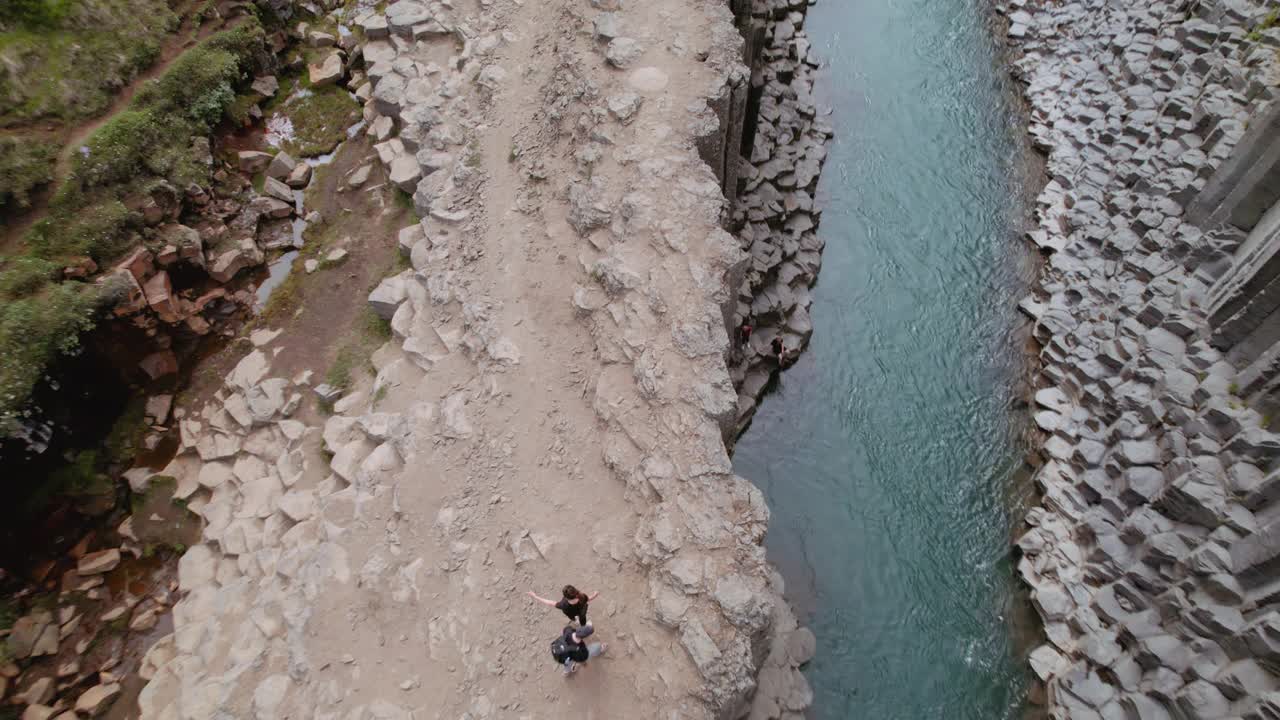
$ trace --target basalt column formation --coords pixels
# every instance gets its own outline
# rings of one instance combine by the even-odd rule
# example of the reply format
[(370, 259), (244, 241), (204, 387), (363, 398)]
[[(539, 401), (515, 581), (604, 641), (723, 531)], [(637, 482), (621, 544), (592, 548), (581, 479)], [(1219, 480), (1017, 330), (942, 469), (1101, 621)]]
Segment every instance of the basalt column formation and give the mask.
[(1037, 201), (1038, 226), (1028, 237), (1049, 257), (1035, 292), (1020, 305), (1033, 319), (1040, 357), (1035, 422), (1046, 434), (1036, 479), (1044, 502), (1028, 514), (1019, 570), (1043, 619), (1047, 641), (1031, 653), (1031, 667), (1045, 684), (1050, 716), (1062, 718), (1272, 718), (1280, 716), (1280, 474), (1280, 437), (1271, 431), (1277, 334), (1274, 207), (1277, 196), (1273, 99), (1279, 37), (1274, 9), (1243, 0), (1200, 2), (1078, 2), (1043, 4), (1018, 1), (1007, 7), (1010, 40), (1021, 55), (1014, 65), (1031, 106), (1031, 136), (1048, 157), (1048, 181)]

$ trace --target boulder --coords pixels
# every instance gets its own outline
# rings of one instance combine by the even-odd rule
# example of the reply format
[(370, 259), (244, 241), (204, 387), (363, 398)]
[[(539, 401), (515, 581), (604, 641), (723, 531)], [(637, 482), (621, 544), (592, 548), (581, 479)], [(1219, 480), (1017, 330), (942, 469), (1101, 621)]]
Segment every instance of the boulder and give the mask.
[(399, 306), (408, 298), (407, 284), (409, 280), (404, 273), (384, 279), (369, 295), (368, 300), (374, 312), (380, 317), (389, 321), (394, 315)]
[(266, 175), (270, 178), (283, 180), (287, 177), (295, 170), (298, 165), (298, 161), (284, 151), (280, 151), (274, 157), (266, 169)]
[(209, 274), (215, 280), (221, 283), (225, 283), (231, 280), (240, 270), (261, 264), (264, 259), (263, 252), (257, 246), (254, 239), (250, 237), (241, 240), (233, 247), (218, 254), (209, 267)]
[(295, 203), (294, 191), (284, 182), (274, 177), (266, 177), (264, 185), (264, 191), (266, 195), (291, 205)]
[(39, 704), (31, 704), (26, 707), (21, 716), (21, 720), (49, 720), (55, 716), (59, 711), (55, 708)]
[(304, 162), (297, 164), (285, 179), (285, 183), (292, 188), (303, 188), (309, 183), (312, 175), (312, 166)]
[(172, 374), (176, 374), (178, 370), (178, 364), (176, 356), (172, 350), (166, 349), (149, 354), (139, 364), (140, 369), (151, 379), (155, 380)]
[(77, 565), (77, 572), (82, 576), (104, 573), (114, 569), (120, 564), (121, 555), (119, 550), (115, 548), (87, 554), (81, 557)]
[(619, 68), (626, 68), (640, 58), (644, 51), (640, 43), (634, 39), (627, 37), (617, 37), (610, 41), (605, 51), (606, 60), (612, 65)]
[(22, 702), (33, 705), (42, 705), (53, 699), (55, 691), (55, 682), (54, 678), (48, 677), (41, 677), (30, 683), (22, 693), (18, 694), (17, 698)]
[(144, 287), (144, 293), (150, 307), (157, 315), (161, 321), (168, 323), (175, 323), (182, 320), (182, 310), (177, 297), (173, 292), (169, 276), (166, 271), (161, 270), (149, 279)]
[(315, 47), (334, 47), (337, 43), (337, 39), (331, 34), (315, 30), (313, 30), (307, 33), (307, 41), (310, 46)]
[(56, 639), (57, 625), (53, 624), (51, 615), (46, 612), (36, 612), (21, 618), (15, 622), (7, 639), (7, 648), (10, 655), (16, 659), (23, 659), (33, 656), (45, 633), (51, 626), (54, 630)]
[(251, 90), (266, 97), (271, 97), (275, 95), (279, 87), (278, 79), (273, 75), (261, 76), (255, 78), (251, 85)]
[(335, 84), (341, 80), (344, 74), (343, 57), (340, 51), (335, 50), (330, 53), (320, 62), (308, 66), (309, 77), (312, 87), (320, 87)]
[(372, 170), (372, 164), (365, 164), (350, 173), (346, 179), (346, 185), (350, 188), (358, 188), (367, 182)]
[(172, 406), (173, 396), (169, 394), (160, 394), (148, 398), (145, 409), (145, 414), (147, 421), (153, 424), (163, 424), (168, 421)]
[(404, 192), (413, 193), (422, 175), (422, 168), (413, 155), (406, 154), (395, 157), (390, 164), (389, 171), (389, 180)]
[(258, 151), (247, 150), (238, 152), (238, 164), (240, 169), (247, 173), (253, 174), (265, 170), (271, 162), (273, 158), (272, 154)]
[(91, 718), (99, 715), (109, 708), (121, 691), (121, 686), (115, 682), (108, 684), (101, 684), (91, 688), (80, 695), (75, 704), (75, 709), (78, 714), (85, 715)]

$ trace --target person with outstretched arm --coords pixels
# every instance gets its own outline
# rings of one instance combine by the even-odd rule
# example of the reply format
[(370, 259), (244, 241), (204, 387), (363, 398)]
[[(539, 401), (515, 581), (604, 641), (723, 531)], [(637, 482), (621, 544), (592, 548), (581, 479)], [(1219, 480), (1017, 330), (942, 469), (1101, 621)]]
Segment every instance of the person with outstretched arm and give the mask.
[(589, 602), (599, 596), (599, 590), (589, 595), (579, 590), (572, 585), (565, 585), (562, 589), (562, 599), (555, 601), (539, 596), (533, 590), (526, 593), (536, 601), (548, 606), (558, 608), (571, 620), (577, 620), (582, 627), (588, 625), (587, 614)]

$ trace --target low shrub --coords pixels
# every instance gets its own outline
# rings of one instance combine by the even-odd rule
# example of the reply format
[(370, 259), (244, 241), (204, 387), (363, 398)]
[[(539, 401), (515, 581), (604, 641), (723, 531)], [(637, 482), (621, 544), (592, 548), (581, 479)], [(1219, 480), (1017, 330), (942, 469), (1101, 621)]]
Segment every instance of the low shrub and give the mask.
[(101, 291), (99, 287), (74, 282), (46, 286), (38, 295), (0, 303), (0, 432), (9, 432), (35, 386), (40, 381), (49, 362), (59, 355), (78, 350), (80, 334), (91, 327), (100, 304)]
[(106, 200), (84, 208), (56, 213), (36, 224), (28, 234), (26, 239), (29, 253), (33, 256), (52, 261), (78, 256), (88, 255), (101, 265), (121, 254), (127, 247), (129, 233), (135, 221), (134, 215), (119, 200)]
[(56, 27), (65, 20), (72, 5), (72, 0), (8, 0), (0, 5), (0, 25), (11, 28), (18, 27), (39, 29)]
[(24, 208), (28, 206), (30, 193), (52, 179), (58, 148), (56, 143), (39, 141), (28, 138), (0, 137), (0, 209), (13, 205)]
[(9, 126), (49, 119), (71, 121), (95, 116), (107, 109), (115, 92), (138, 73), (155, 62), (164, 36), (177, 26), (178, 18), (165, 0), (0, 0), (0, 96), (6, 100), (0, 107), (0, 125)]
[(41, 258), (31, 257), (19, 257), (6, 264), (0, 272), (0, 297), (9, 300), (20, 299), (31, 295), (43, 288), (48, 282), (56, 277), (59, 269), (57, 265)]

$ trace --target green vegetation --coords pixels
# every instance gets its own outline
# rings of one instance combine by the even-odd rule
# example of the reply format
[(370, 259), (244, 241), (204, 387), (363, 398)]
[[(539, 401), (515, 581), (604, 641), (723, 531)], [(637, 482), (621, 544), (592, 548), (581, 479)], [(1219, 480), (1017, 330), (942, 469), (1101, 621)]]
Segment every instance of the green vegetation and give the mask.
[(71, 352), (79, 348), (79, 334), (91, 327), (102, 293), (97, 287), (71, 282), (47, 287), (37, 295), (7, 301), (0, 305), (0, 433), (8, 430), (50, 361), (57, 355)]
[(163, 38), (178, 25), (179, 19), (164, 0), (5, 0), (0, 8), (0, 126), (9, 127), (49, 119), (69, 122), (101, 114), (110, 104), (114, 93), (157, 59)]
[(392, 189), (393, 199), (396, 206), (410, 213), (415, 224), (420, 220), (417, 215), (413, 200), (413, 195), (397, 187)]
[(171, 476), (163, 475), (155, 475), (148, 479), (148, 486), (145, 492), (133, 493), (130, 498), (130, 511), (134, 516), (142, 514), (147, 503), (158, 497), (171, 499), (177, 484), (177, 479)]
[(80, 450), (68, 462), (51, 473), (45, 482), (33, 487), (31, 492), (23, 501), (26, 512), (45, 513), (56, 497), (72, 499), (77, 509), (88, 515), (96, 515), (109, 510), (115, 503), (115, 484), (112, 478), (101, 471), (101, 458), (97, 450)]
[[(136, 224), (136, 219), (119, 200), (109, 199), (71, 211), (61, 211), (36, 224), (26, 237), (28, 255), (54, 262), (65, 261), (78, 256), (88, 256), (101, 263), (116, 257), (128, 247), (129, 233)], [(6, 284), (0, 278), (0, 286)]]
[(296, 157), (312, 157), (333, 151), (346, 137), (346, 129), (359, 120), (361, 115), (359, 103), (343, 88), (333, 85), (312, 89), (305, 73), (291, 82), (286, 80), (272, 102), (262, 109), (267, 118), (276, 113), (287, 116), (293, 125), (294, 137), (283, 145), (283, 149)]
[(16, 600), (8, 596), (0, 598), (0, 630), (6, 630), (12, 627), (19, 617), (19, 609)]
[(1253, 42), (1258, 42), (1262, 40), (1263, 32), (1277, 26), (1280, 22), (1280, 9), (1273, 9), (1256, 25), (1247, 36), (1247, 39)]
[(27, 138), (0, 137), (0, 210), (12, 206), (23, 208), (28, 207), (31, 191), (52, 180), (58, 149), (58, 144)]
[(367, 367), (371, 374), (376, 372), (368, 361), (373, 352), (391, 337), (390, 324), (366, 306), (357, 320), (355, 336), (340, 348), (333, 362), (326, 373), (325, 382), (339, 389), (344, 393), (350, 390), (354, 379), (353, 374), (359, 367)]
[(148, 428), (145, 413), (146, 398), (136, 394), (130, 399), (121, 415), (115, 421), (104, 442), (108, 461), (114, 463), (127, 463), (134, 457)]
[[(193, 137), (208, 135), (235, 99), (234, 87), (249, 78), (267, 56), (262, 26), (251, 22), (213, 36), (184, 54), (160, 77), (142, 87), (128, 106), (95, 132), (76, 156), (71, 174), (54, 195), (48, 216), (28, 232), (24, 257), (7, 259), (0, 270), (0, 418), (0, 435), (8, 432), (46, 367), (58, 354), (77, 350), (79, 334), (93, 326), (96, 310), (122, 290), (115, 284), (103, 286), (71, 281), (58, 283), (56, 269), (86, 254), (103, 267), (135, 245), (138, 217), (126, 207), (125, 199), (144, 197), (169, 185), (171, 191), (193, 182), (208, 182), (209, 168), (199, 162), (191, 147)], [(111, 454), (128, 451), (125, 434)]]
[(36, 257), (19, 257), (12, 262), (5, 272), (0, 273), (0, 295), (7, 299), (19, 299), (27, 297), (37, 292), (58, 273), (58, 267), (49, 261)]

